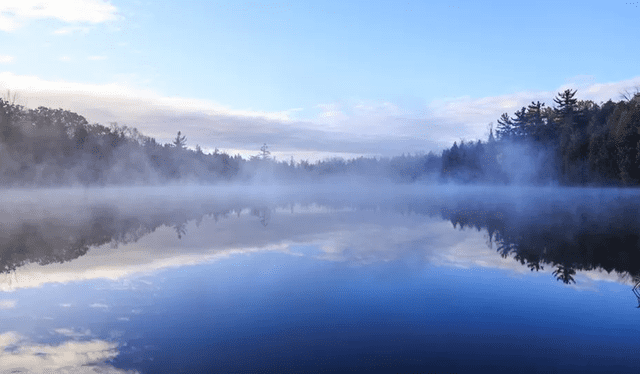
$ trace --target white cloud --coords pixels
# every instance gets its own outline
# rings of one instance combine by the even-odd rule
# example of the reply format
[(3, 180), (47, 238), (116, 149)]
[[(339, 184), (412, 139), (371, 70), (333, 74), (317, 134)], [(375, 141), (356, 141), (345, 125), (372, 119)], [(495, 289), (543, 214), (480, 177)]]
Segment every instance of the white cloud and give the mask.
[(6, 348), (15, 344), (24, 338), (20, 335), (15, 332), (6, 332), (8, 333), (4, 333), (0, 334), (0, 352)]
[(54, 332), (60, 335), (76, 338), (90, 336), (92, 332), (88, 329), (84, 331), (77, 331), (73, 329), (65, 328), (57, 328), (59, 329), (54, 329)]
[(97, 308), (104, 309), (108, 309), (109, 307), (108, 305), (99, 303), (94, 303), (89, 306), (92, 308)]
[[(267, 120), (290, 121), (290, 112), (298, 111), (298, 108), (277, 112), (271, 112), (247, 110), (234, 110), (209, 100), (168, 97), (161, 96), (150, 90), (136, 89), (125, 83), (113, 83), (100, 85), (60, 81), (47, 81), (34, 76), (22, 76), (3, 71), (0, 75), (0, 81), (6, 87), (2, 88), (18, 92), (30, 101), (34, 100), (39, 105), (54, 102), (58, 104), (68, 104), (64, 107), (73, 110), (84, 109), (90, 112), (107, 112), (112, 114), (105, 119), (111, 120), (134, 119), (153, 113), (160, 113), (173, 112), (181, 114), (201, 114), (215, 116), (233, 116), (251, 118), (262, 118)], [(80, 104), (72, 105), (79, 99)], [(92, 58), (103, 58), (97, 55)]]
[[(114, 83), (101, 85), (45, 80), (32, 76), (22, 76), (7, 72), (0, 73), (1, 90), (9, 89), (13, 92), (18, 92), (21, 98), (32, 107), (42, 106), (67, 109), (82, 114), (91, 122), (106, 124), (114, 122), (136, 127), (145, 134), (153, 137), (162, 142), (169, 142), (174, 138), (178, 128), (186, 135), (190, 146), (200, 145), (204, 148), (235, 149), (257, 149), (265, 142), (271, 144), (280, 143), (280, 150), (292, 150), (305, 147), (312, 150), (319, 148), (312, 143), (327, 143), (324, 130), (314, 129), (311, 123), (294, 122), (291, 115), (300, 110), (297, 108), (276, 112), (231, 109), (220, 104), (209, 100), (168, 97), (161, 96), (149, 90), (136, 89), (125, 83)], [(335, 139), (339, 141), (329, 141), (333, 148), (338, 148), (340, 139)]]
[(321, 121), (327, 123), (331, 123), (336, 124), (337, 122), (348, 118), (342, 110), (340, 104), (336, 103), (329, 103), (325, 104), (320, 104), (316, 105), (316, 108), (320, 108), (321, 112), (318, 116)]
[[(231, 108), (210, 100), (162, 96), (150, 90), (136, 88), (128, 83), (132, 78), (124, 75), (118, 82), (107, 84), (91, 84), (46, 80), (36, 77), (3, 72), (0, 76), (0, 92), (8, 89), (18, 93), (30, 107), (42, 106), (67, 109), (85, 116), (90, 122), (106, 124), (116, 122), (137, 128), (143, 133), (163, 143), (172, 141), (178, 130), (187, 136), (188, 145), (192, 147), (197, 144), (209, 152), (215, 148), (243, 156), (254, 155), (263, 143), (270, 145), (270, 150), (282, 160), (291, 158), (316, 160), (322, 157), (339, 155), (349, 157), (378, 155), (387, 156), (440, 150), (461, 139), (469, 140), (486, 139), (489, 123), (494, 122), (505, 112), (510, 114), (534, 101), (541, 101), (552, 107), (557, 93), (571, 86), (579, 87), (578, 98), (599, 102), (620, 97), (620, 92), (640, 85), (640, 77), (618, 82), (597, 83), (581, 78), (553, 90), (534, 92), (518, 92), (506, 95), (480, 98), (463, 97), (402, 105), (387, 101), (347, 101), (318, 104), (308, 111), (317, 113), (304, 121), (295, 118), (302, 112), (299, 108), (271, 112)], [(104, 57), (98, 55), (89, 57), (96, 59)]]
[[(0, 55), (0, 63), (11, 63), (13, 62), (15, 58), (14, 56), (6, 55)], [(1, 19), (0, 21), (1, 23)]]
[(17, 302), (15, 301), (17, 300), (0, 300), (0, 310), (5, 309), (11, 309), (15, 308)]
[(18, 373), (39, 374), (63, 374), (67, 373), (82, 374), (96, 373), (97, 364), (99, 367), (99, 372), (107, 374), (123, 374), (132, 372), (114, 368), (113, 366), (104, 363), (118, 356), (117, 344), (101, 340), (83, 341), (68, 341), (57, 346), (40, 344), (28, 342), (26, 338), (14, 332), (7, 332), (0, 335), (0, 374)]
[(433, 101), (429, 106), (431, 116), (450, 130), (454, 128), (447, 137), (445, 133), (441, 134), (450, 144), (461, 138), (467, 140), (486, 139), (488, 123), (493, 122), (495, 126), (497, 119), (505, 112), (511, 115), (520, 108), (528, 106), (532, 102), (540, 101), (552, 108), (555, 104), (553, 100), (559, 92), (569, 89), (577, 89), (577, 100), (591, 100), (598, 103), (611, 99), (616, 102), (621, 99), (620, 94), (628, 89), (633, 91), (634, 87), (640, 87), (640, 77), (636, 77), (623, 81), (604, 83), (594, 83), (592, 77), (581, 77), (570, 78), (568, 82), (553, 90), (548, 91), (522, 92), (498, 96), (479, 98), (472, 98), (467, 96), (450, 99)]
[[(324, 155), (350, 157), (376, 155), (395, 155), (405, 152), (416, 152), (434, 150), (439, 146), (434, 128), (425, 123), (425, 118), (412, 117), (412, 111), (404, 110), (389, 102), (359, 101), (352, 103), (329, 103), (316, 106), (320, 111), (317, 117), (304, 121), (297, 120), (293, 117), (302, 110), (298, 108), (272, 112), (233, 109), (209, 100), (167, 97), (148, 90), (137, 89), (126, 83), (115, 83), (99, 85), (45, 80), (32, 76), (23, 76), (5, 72), (0, 74), (1, 90), (9, 89), (17, 93), (32, 107), (42, 106), (67, 109), (82, 114), (91, 122), (106, 124), (114, 122), (136, 127), (143, 133), (165, 143), (173, 140), (178, 129), (186, 135), (190, 146), (197, 144), (206, 149), (236, 150), (243, 155), (254, 154), (264, 142), (273, 146), (271, 150), (277, 155), (288, 158), (292, 155), (298, 160), (319, 158)], [(131, 77), (122, 77), (125, 82)]]
[(19, 23), (14, 19), (4, 14), (0, 11), (0, 31), (10, 32), (15, 30), (19, 28), (20, 27), (20, 23)]
[(54, 29), (53, 34), (60, 35), (67, 35), (75, 33), (80, 33), (87, 34), (90, 30), (90, 28), (85, 26), (66, 26), (68, 27), (63, 27), (55, 30)]
[(53, 1), (31, 0), (12, 1), (10, 0), (2, 0), (0, 3), (0, 30), (8, 32), (16, 30), (30, 20), (47, 19), (56, 19), (68, 23), (74, 23), (83, 22), (96, 24), (116, 20), (117, 18), (117, 8), (107, 1), (93, 0), (57, 0)]

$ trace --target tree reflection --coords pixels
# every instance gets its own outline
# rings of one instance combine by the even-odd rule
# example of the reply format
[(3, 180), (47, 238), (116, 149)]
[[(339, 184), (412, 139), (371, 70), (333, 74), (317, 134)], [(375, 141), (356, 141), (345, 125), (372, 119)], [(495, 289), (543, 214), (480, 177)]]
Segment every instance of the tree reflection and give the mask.
[[(601, 270), (618, 273), (621, 277), (633, 277), (634, 281), (640, 278), (640, 228), (638, 203), (631, 198), (613, 198), (603, 203), (579, 197), (571, 204), (559, 199), (520, 201), (511, 197), (490, 198), (485, 194), (458, 197), (436, 198), (427, 194), (377, 199), (367, 198), (337, 199), (333, 196), (322, 199), (316, 197), (287, 197), (276, 203), (265, 204), (257, 199), (180, 200), (173, 203), (154, 201), (136, 208), (117, 209), (113, 206), (78, 206), (64, 215), (39, 218), (32, 215), (22, 219), (9, 218), (7, 223), (0, 220), (0, 273), (8, 273), (28, 263), (48, 264), (66, 262), (84, 255), (93, 247), (110, 243), (115, 245), (133, 242), (163, 226), (174, 230), (179, 240), (185, 236), (190, 222), (200, 223), (206, 215), (216, 222), (221, 219), (233, 220), (244, 212), (256, 217), (263, 226), (269, 226), (275, 206), (281, 206), (293, 212), (293, 205), (311, 209), (321, 207), (372, 212), (386, 211), (395, 214), (439, 217), (451, 222), (455, 228), (487, 231), (488, 244), (503, 258), (511, 258), (533, 271), (548, 269), (557, 280), (567, 284), (575, 284), (578, 271)], [(295, 220), (298, 225), (307, 224), (305, 235), (327, 232), (336, 226), (324, 226), (318, 221)], [(270, 240), (290, 239), (284, 225), (278, 225), (278, 229), (268, 230), (275, 236), (265, 236), (260, 243), (264, 245)], [(324, 222), (334, 222), (345, 230), (344, 222), (328, 217)], [(633, 291), (640, 299), (640, 287), (636, 284)], [(360, 227), (360, 222), (353, 222), (353, 228)], [(366, 245), (367, 240), (363, 239), (358, 245)], [(68, 219), (81, 215), (82, 219)]]
[(186, 234), (186, 222), (182, 222), (182, 223), (175, 225), (174, 224), (174, 228), (177, 234), (178, 239), (182, 239), (182, 236)]
[(633, 288), (634, 289), (632, 289), (638, 300), (638, 307), (636, 308), (640, 308), (640, 277), (636, 277), (634, 278), (635, 284)]
[[(181, 203), (176, 206), (147, 206), (139, 210), (119, 210), (112, 206), (83, 206), (59, 216), (54, 215), (42, 219), (18, 218), (14, 221), (0, 222), (0, 274), (13, 272), (20, 267), (32, 263), (43, 265), (68, 262), (85, 255), (91, 248), (107, 244), (114, 246), (136, 242), (141, 238), (164, 226), (174, 229), (178, 239), (182, 239), (187, 233), (187, 225), (191, 222), (199, 225), (204, 217), (211, 217), (216, 223), (221, 219), (228, 219), (231, 214), (239, 216), (248, 207), (223, 204), (218, 208), (211, 204), (206, 206), (200, 202), (195, 201), (187, 204)], [(271, 218), (271, 208), (264, 206), (249, 209), (251, 215), (258, 217), (262, 226), (267, 226)], [(84, 215), (85, 219), (70, 218)]]
[(573, 277), (576, 273), (575, 269), (569, 266), (567, 266), (563, 264), (559, 264), (555, 270), (553, 271), (553, 275), (559, 280), (563, 281), (566, 284), (576, 283)]
[(540, 202), (541, 206), (533, 207), (526, 211), (517, 208), (516, 204), (487, 205), (482, 208), (482, 202), (467, 202), (470, 206), (460, 203), (453, 208), (449, 207), (440, 209), (440, 215), (451, 222), (455, 227), (466, 228), (485, 229), (489, 236), (489, 246), (494, 247), (502, 258), (512, 258), (533, 271), (538, 271), (547, 266), (553, 268), (552, 274), (558, 280), (566, 284), (574, 284), (577, 271), (603, 270), (609, 273), (615, 272), (622, 277), (631, 276), (637, 282), (633, 290), (640, 303), (640, 227), (637, 202), (622, 198), (605, 205), (601, 205), (588, 201), (570, 206)]
[(261, 207), (259, 208), (253, 208), (251, 212), (252, 215), (258, 217), (259, 219), (261, 224), (266, 227), (269, 223), (271, 218), (271, 211), (269, 208), (265, 207)]
[[(152, 214), (141, 212), (122, 213), (114, 208), (96, 207), (84, 207), (83, 209), (92, 211), (85, 220), (71, 219), (65, 216), (54, 216), (39, 220), (32, 219), (13, 222), (0, 222), (0, 274), (9, 273), (26, 264), (35, 263), (42, 265), (67, 262), (85, 255), (91, 248), (107, 244), (114, 246), (135, 242), (162, 226), (172, 227), (180, 240), (186, 233), (187, 222), (200, 220), (207, 215), (217, 218), (227, 216), (231, 210), (207, 211), (200, 209), (155, 209)], [(82, 215), (81, 211), (72, 213), (72, 215)]]

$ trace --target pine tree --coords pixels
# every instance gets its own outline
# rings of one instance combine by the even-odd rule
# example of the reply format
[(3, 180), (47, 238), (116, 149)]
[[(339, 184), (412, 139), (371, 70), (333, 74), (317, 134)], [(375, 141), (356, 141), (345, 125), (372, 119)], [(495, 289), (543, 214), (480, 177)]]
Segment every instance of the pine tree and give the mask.
[(526, 108), (522, 107), (520, 110), (514, 113), (515, 118), (512, 118), (513, 128), (514, 128), (514, 132), (516, 139), (521, 140), (527, 138), (530, 132), (529, 125)]
[(497, 121), (498, 125), (496, 130), (496, 134), (499, 139), (510, 139), (515, 133), (514, 126), (513, 122), (507, 113), (503, 113)]
[(181, 136), (181, 132), (179, 130), (177, 134), (177, 135), (173, 142), (173, 145), (178, 149), (184, 149), (186, 146), (186, 138), (185, 136)]
[(261, 152), (259, 157), (263, 160), (268, 160), (270, 157), (270, 151), (268, 151), (268, 147), (265, 142), (261, 148), (260, 147)]
[(555, 111), (559, 118), (561, 123), (565, 127), (572, 128), (574, 123), (574, 117), (576, 113), (577, 109), (577, 99), (575, 99), (576, 90), (570, 91), (572, 90), (568, 89), (563, 92), (558, 94), (554, 101), (558, 105)]
[(538, 101), (539, 102), (533, 102), (527, 107), (526, 116), (527, 121), (530, 134), (536, 141), (540, 141), (545, 137), (546, 127), (546, 122), (543, 116), (543, 108), (545, 104)]

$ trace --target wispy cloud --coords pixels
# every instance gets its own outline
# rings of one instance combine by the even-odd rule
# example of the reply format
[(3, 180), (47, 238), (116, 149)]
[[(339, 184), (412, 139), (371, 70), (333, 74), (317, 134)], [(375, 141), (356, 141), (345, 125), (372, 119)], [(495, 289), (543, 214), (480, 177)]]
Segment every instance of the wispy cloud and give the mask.
[(428, 105), (430, 114), (435, 121), (441, 123), (443, 128), (453, 128), (447, 139), (449, 143), (460, 139), (473, 140), (487, 137), (487, 125), (491, 122), (495, 123), (502, 113), (507, 113), (511, 115), (520, 108), (528, 106), (533, 101), (540, 101), (551, 107), (555, 105), (553, 100), (559, 92), (569, 89), (578, 89), (577, 99), (582, 100), (591, 100), (598, 103), (611, 99), (616, 101), (621, 99), (621, 93), (635, 87), (640, 87), (640, 76), (630, 79), (616, 82), (602, 83), (595, 83), (587, 77), (581, 76), (568, 79), (566, 83), (554, 90), (546, 91), (526, 91), (497, 96), (478, 98), (472, 98), (467, 96), (449, 99), (437, 100)]
[[(13, 62), (15, 58), (14, 56), (6, 55), (0, 55), (0, 63), (11, 63)], [(1, 19), (0, 21), (1, 23)]]
[[(254, 154), (264, 142), (269, 144), (274, 155), (287, 159), (292, 155), (299, 160), (305, 155), (336, 156), (380, 155), (384, 156), (433, 151), (437, 152), (461, 139), (469, 140), (486, 139), (489, 123), (494, 122), (505, 112), (510, 114), (534, 101), (541, 101), (552, 107), (556, 94), (567, 88), (578, 88), (578, 98), (598, 102), (610, 99), (618, 100), (623, 90), (640, 86), (640, 77), (618, 82), (594, 83), (583, 78), (570, 81), (554, 90), (533, 92), (518, 92), (506, 95), (479, 98), (463, 97), (438, 100), (428, 103), (405, 105), (387, 101), (348, 101), (319, 104), (305, 110), (297, 108), (271, 112), (231, 108), (211, 100), (161, 96), (154, 91), (134, 88), (124, 76), (123, 81), (106, 84), (89, 84), (49, 80), (5, 72), (0, 74), (1, 89), (16, 92), (31, 106), (61, 107), (81, 114), (90, 121), (105, 124), (116, 122), (137, 128), (143, 133), (166, 143), (174, 138), (178, 130), (187, 135), (189, 147), (198, 144), (206, 150), (217, 148), (246, 155)], [(104, 56), (88, 57), (97, 60)], [(302, 112), (306, 119), (299, 119)]]
[(0, 310), (5, 309), (11, 309), (15, 308), (17, 301), (15, 300), (0, 300)]
[[(171, 142), (178, 130), (186, 134), (191, 146), (198, 144), (207, 149), (218, 148), (224, 150), (249, 150), (254, 153), (264, 143), (275, 145), (272, 151), (291, 153), (299, 150), (308, 154), (318, 153), (328, 155), (364, 155), (395, 154), (433, 149), (438, 146), (429, 136), (429, 128), (422, 119), (395, 118), (396, 110), (384, 105), (375, 113), (362, 107), (346, 110), (344, 117), (333, 116), (334, 126), (328, 126), (322, 115), (304, 121), (295, 118), (300, 108), (272, 112), (236, 109), (208, 100), (160, 96), (153, 91), (136, 89), (125, 83), (116, 83), (100, 85), (46, 80), (31, 76), (21, 76), (6, 72), (0, 74), (0, 80), (5, 86), (0, 89), (9, 89), (20, 94), (31, 106), (61, 107), (82, 114), (91, 122), (107, 123), (114, 122), (136, 127), (144, 133), (162, 142)], [(334, 104), (326, 104), (324, 113), (328, 112)]]
[(53, 331), (57, 334), (69, 337), (75, 337), (73, 338), (90, 336), (92, 332), (88, 329), (87, 329), (83, 331), (77, 331), (73, 329), (67, 328), (58, 328)]
[(109, 307), (108, 305), (99, 303), (94, 303), (90, 305), (91, 308), (108, 309)]
[(68, 35), (76, 33), (88, 34), (91, 29), (90, 27), (84, 26), (66, 26), (68, 27), (63, 27), (55, 30), (54, 29), (53, 34), (58, 35)]
[(3, 14), (1, 10), (0, 13), (0, 31), (9, 32), (11, 32), (17, 29), (21, 26), (19, 22), (15, 19), (9, 16), (10, 15)]
[(96, 24), (116, 20), (117, 18), (117, 8), (107, 1), (91, 0), (67, 0), (49, 1), (45, 2), (36, 0), (24, 0), (20, 1), (0, 1), (0, 30), (7, 32), (13, 31), (19, 28), (25, 24), (30, 20), (45, 19), (56, 19), (68, 23), (74, 23), (83, 22)]

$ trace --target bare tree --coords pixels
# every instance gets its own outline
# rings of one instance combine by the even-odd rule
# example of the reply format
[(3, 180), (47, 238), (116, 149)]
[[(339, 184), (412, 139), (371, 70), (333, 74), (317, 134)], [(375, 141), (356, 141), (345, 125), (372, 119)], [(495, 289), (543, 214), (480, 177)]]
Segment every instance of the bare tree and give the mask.
[(622, 92), (620, 94), (621, 98), (626, 101), (629, 102), (635, 98), (636, 96), (640, 95), (640, 86), (635, 86), (632, 92), (630, 89), (626, 89)]
[(11, 105), (16, 105), (17, 102), (19, 98), (19, 95), (15, 92), (11, 93), (11, 90), (8, 89), (6, 93), (4, 98), (3, 98), (5, 102), (9, 103)]

